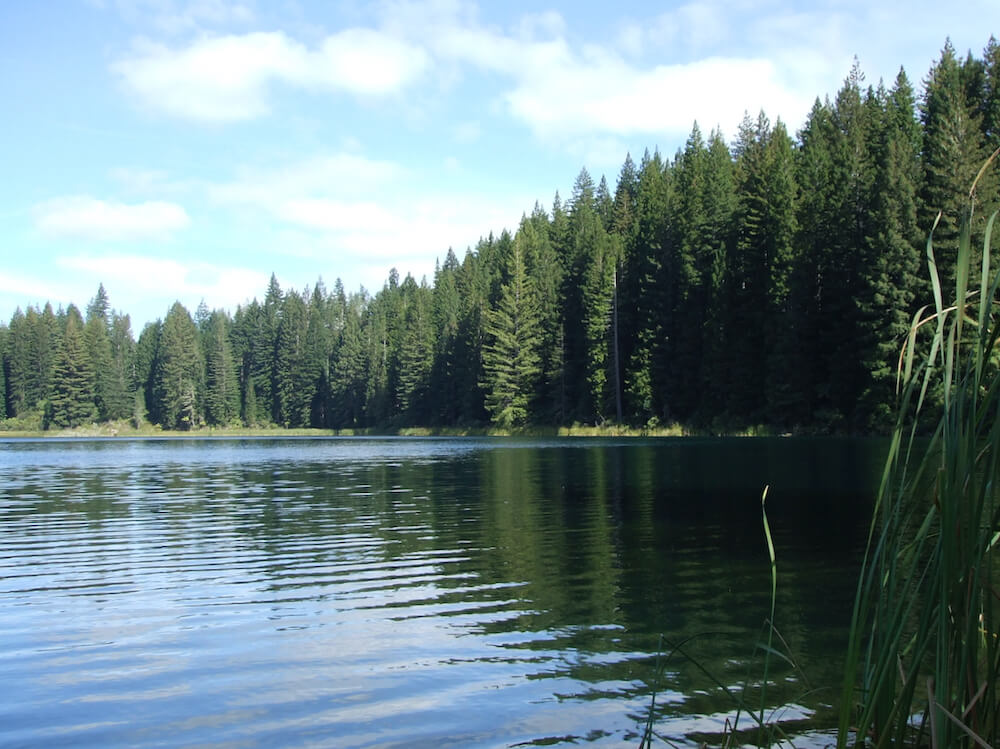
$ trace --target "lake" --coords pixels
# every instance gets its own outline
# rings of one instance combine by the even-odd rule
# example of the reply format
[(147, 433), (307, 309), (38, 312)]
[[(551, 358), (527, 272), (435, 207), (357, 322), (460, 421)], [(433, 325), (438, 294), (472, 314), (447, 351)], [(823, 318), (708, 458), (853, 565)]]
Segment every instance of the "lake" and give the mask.
[(682, 746), (719, 738), (734, 710), (718, 683), (736, 690), (761, 672), (754, 650), (770, 605), (770, 572), (761, 518), (761, 491), (769, 484), (767, 511), (777, 550), (778, 582), (775, 623), (800, 668), (772, 662), (767, 709), (807, 746), (828, 742), (855, 582), (884, 446), (882, 442), (832, 439), (586, 439), (291, 438), (279, 439), (16, 440), (0, 441), (0, 746), (182, 746), (492, 747), (576, 744), (637, 746), (655, 693), (654, 723), (658, 736)]

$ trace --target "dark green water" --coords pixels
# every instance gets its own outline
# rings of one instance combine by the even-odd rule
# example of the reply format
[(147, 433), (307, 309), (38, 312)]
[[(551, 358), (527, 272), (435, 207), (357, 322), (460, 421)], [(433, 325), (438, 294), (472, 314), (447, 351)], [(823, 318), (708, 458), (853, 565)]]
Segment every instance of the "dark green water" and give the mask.
[[(768, 703), (806, 745), (822, 745), (840, 678), (839, 665), (872, 491), (882, 459), (880, 443), (836, 440), (605, 440), (356, 439), (69, 441), (0, 441), (0, 746), (497, 746), (561, 744), (634, 745), (648, 714), (661, 635), (670, 643), (692, 637), (687, 652), (725, 685), (742, 685), (769, 602), (770, 580), (760, 512), (760, 490), (769, 483), (768, 512), (777, 548), (779, 575), (776, 623), (809, 681), (786, 667), (774, 667)], [(722, 693), (690, 659), (672, 657), (657, 688), (656, 731), (680, 746), (717, 738), (732, 710)]]

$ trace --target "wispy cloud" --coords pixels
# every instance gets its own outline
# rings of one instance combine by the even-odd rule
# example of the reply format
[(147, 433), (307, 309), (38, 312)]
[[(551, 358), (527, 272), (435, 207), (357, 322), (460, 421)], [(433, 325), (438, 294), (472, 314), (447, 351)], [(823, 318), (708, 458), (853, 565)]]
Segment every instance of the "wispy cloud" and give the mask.
[(247, 301), (248, 296), (266, 287), (269, 274), (236, 266), (221, 266), (206, 262), (159, 258), (129, 254), (63, 256), (56, 261), (59, 267), (91, 278), (93, 284), (101, 282), (114, 291), (115, 303), (124, 309), (143, 308), (148, 297), (162, 298), (164, 290), (187, 305), (195, 305), (203, 298), (214, 307), (233, 308)]
[(161, 201), (151, 201), (134, 204), (107, 201), (84, 195), (58, 197), (35, 206), (34, 212), (36, 227), (47, 235), (107, 241), (115, 241), (145, 238), (162, 238), (190, 226), (190, 220), (184, 208), (178, 204)]
[[(773, 116), (797, 119), (805, 114), (817, 91), (792, 86), (772, 59), (762, 53), (705, 54), (709, 29), (720, 20), (720, 8), (708, 2), (688, 4), (671, 15), (648, 21), (652, 29), (633, 24), (624, 27), (618, 37), (605, 44), (574, 42), (567, 33), (565, 21), (555, 12), (525, 17), (509, 31), (481, 25), (466, 6), (442, 3), (398, 3), (391, 6), (382, 22), (391, 32), (425, 45), (436, 63), (457, 65), (498, 74), (506, 80), (498, 97), (507, 113), (542, 138), (572, 146), (574, 139), (645, 134), (684, 136), (696, 118), (708, 128), (718, 125), (733, 131), (746, 111), (753, 113), (763, 108)], [(637, 56), (653, 41), (661, 42), (667, 28), (689, 40), (702, 54), (674, 64), (645, 65)], [(631, 48), (623, 55), (621, 46)]]
[(163, 32), (171, 34), (184, 32), (209, 26), (215, 26), (251, 23), (256, 16), (251, 3), (237, 2), (230, 0), (113, 0), (109, 2), (102, 0), (90, 0), (91, 3), (104, 7), (112, 5), (128, 22), (145, 25), (150, 25)]
[(375, 96), (392, 94), (422, 74), (428, 64), (426, 53), (418, 46), (371, 29), (351, 28), (326, 37), (318, 47), (312, 49), (281, 32), (265, 32), (200, 38), (186, 46), (175, 48), (149, 42), (137, 42), (131, 56), (113, 63), (112, 69), (129, 89), (148, 107), (180, 118), (217, 123), (245, 120), (267, 114), (270, 109), (270, 87), (281, 84), (312, 90), (345, 92), (356, 95)]

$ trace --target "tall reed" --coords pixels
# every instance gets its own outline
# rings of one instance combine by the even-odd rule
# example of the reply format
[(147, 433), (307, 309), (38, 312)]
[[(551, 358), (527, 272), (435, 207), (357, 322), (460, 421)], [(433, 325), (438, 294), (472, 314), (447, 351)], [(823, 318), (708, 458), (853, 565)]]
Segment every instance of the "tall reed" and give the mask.
[(876, 502), (855, 603), (844, 678), (838, 747), (863, 742), (872, 746), (995, 747), (1000, 736), (1000, 646), (1000, 591), (994, 583), (999, 564), (995, 553), (1000, 535), (1000, 362), (997, 296), (1000, 275), (991, 269), (990, 239), (997, 213), (987, 220), (981, 264), (974, 268), (971, 234), (978, 181), (1000, 153), (1000, 148), (984, 165), (972, 186), (960, 227), (953, 296), (946, 302), (934, 256), (934, 229), (926, 245), (933, 292), (933, 308), (925, 307), (915, 315), (898, 364), (899, 413)]

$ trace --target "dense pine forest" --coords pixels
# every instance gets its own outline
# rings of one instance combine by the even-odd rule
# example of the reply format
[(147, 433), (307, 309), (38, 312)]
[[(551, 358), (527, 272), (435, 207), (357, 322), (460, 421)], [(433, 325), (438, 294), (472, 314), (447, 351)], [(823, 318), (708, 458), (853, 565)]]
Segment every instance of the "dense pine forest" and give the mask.
[[(705, 134), (697, 125), (672, 160), (655, 152), (624, 160), (614, 189), (582, 170), (565, 200), (557, 192), (548, 213), (537, 204), (514, 231), (488, 236), (460, 258), (450, 249), (429, 282), (391, 272), (381, 291), (347, 293), (341, 284), (282, 290), (273, 275), (262, 302), (255, 300), (231, 312), (201, 304), (193, 314), (178, 302), (134, 338), (128, 315), (114, 310), (102, 285), (83, 313), (76, 306), (19, 309), (0, 331), (0, 424), (8, 429), (59, 428), (110, 420), (148, 421), (173, 430), (223, 425), (347, 428), (421, 426), (620, 424), (651, 426), (675, 423), (706, 431), (735, 431), (761, 424), (775, 430), (870, 433), (891, 427), (897, 353), (915, 309), (931, 299), (923, 247), (939, 210), (943, 213), (935, 233), (936, 262), (946, 279), (956, 248), (959, 204), (987, 156), (1000, 145), (1000, 45), (991, 37), (981, 57), (959, 56), (948, 42), (917, 93), (902, 69), (892, 85), (868, 85), (856, 64), (834, 99), (817, 100), (796, 137), (764, 114), (745, 118), (731, 144), (718, 129)], [(979, 182), (980, 217), (999, 205), (995, 170)]]

